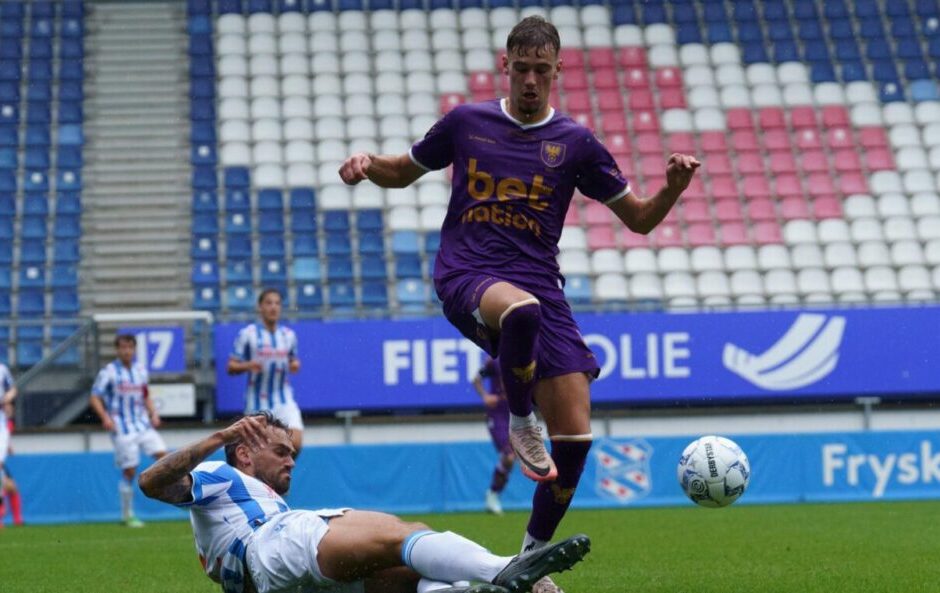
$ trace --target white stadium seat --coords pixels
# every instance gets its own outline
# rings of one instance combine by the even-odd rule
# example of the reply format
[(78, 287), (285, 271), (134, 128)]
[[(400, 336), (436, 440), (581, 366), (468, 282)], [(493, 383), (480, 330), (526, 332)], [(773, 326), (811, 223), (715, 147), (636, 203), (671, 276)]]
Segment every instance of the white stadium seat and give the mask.
[(926, 261), (925, 255), (920, 243), (914, 240), (902, 240), (896, 242), (891, 245), (891, 259), (894, 266), (899, 267), (910, 265), (924, 265)]
[(647, 54), (648, 64), (654, 68), (671, 67), (679, 65), (679, 55), (674, 44), (659, 44), (651, 46)]
[(219, 77), (227, 77), (231, 76), (244, 77), (248, 75), (248, 62), (244, 55), (226, 55), (221, 57), (218, 62), (217, 70)]
[(579, 227), (565, 226), (563, 229), (558, 245), (559, 250), (563, 251), (568, 249), (587, 250), (587, 240), (584, 230)]
[(260, 33), (274, 34), (276, 31), (276, 22), (274, 16), (269, 13), (256, 13), (249, 16), (247, 22), (247, 28), (248, 32), (253, 34)]
[(260, 54), (251, 56), (249, 63), (249, 74), (253, 77), (275, 77), (279, 76), (279, 67), (278, 60), (272, 55)]
[(431, 53), (423, 50), (411, 50), (404, 53), (404, 62), (407, 66), (406, 72), (433, 72), (433, 61)]
[(281, 166), (272, 164), (264, 164), (256, 167), (253, 177), (253, 181), (256, 187), (283, 187), (285, 183), (284, 169)]
[(779, 87), (775, 84), (764, 84), (753, 87), (751, 94), (751, 103), (756, 107), (772, 107), (781, 106), (784, 104), (782, 95)]
[[(620, 260), (620, 267), (621, 271), (625, 271), (629, 274), (642, 273), (654, 273), (658, 271), (657, 254), (652, 249), (646, 248), (630, 248)], [(614, 250), (600, 250), (606, 253)], [(680, 268), (687, 271), (688, 266)]]
[(312, 187), (317, 185), (317, 179), (316, 172), (312, 164), (295, 163), (288, 166), (286, 174), (286, 182), (288, 187)]
[(374, 118), (370, 116), (355, 116), (347, 119), (346, 124), (346, 136), (351, 139), (368, 138), (376, 138), (378, 130)]
[(282, 117), (286, 119), (295, 118), (304, 118), (308, 119), (312, 117), (313, 113), (313, 108), (310, 100), (306, 97), (290, 96), (282, 100), (281, 111)]
[[(216, 42), (217, 55), (221, 58), (232, 56), (240, 56), (244, 57), (248, 51), (246, 39), (241, 33), (237, 34), (224, 34), (219, 36)], [(305, 43), (304, 48), (307, 48)]]
[(797, 277), (797, 288), (798, 294), (808, 298), (816, 295), (820, 295), (824, 298), (817, 300), (831, 300), (831, 289), (829, 277), (825, 270), (818, 268), (806, 268), (799, 271)]
[(288, 164), (303, 163), (310, 163), (314, 162), (316, 158), (314, 146), (312, 142), (295, 140), (287, 143), (284, 152), (284, 159)]
[(449, 203), (450, 195), (450, 188), (447, 183), (435, 181), (430, 181), (417, 184), (417, 203), (421, 206), (445, 206)]
[(913, 108), (907, 103), (896, 102), (885, 104), (882, 108), (884, 120), (886, 125), (891, 126), (902, 124), (911, 124), (915, 123), (914, 112)]
[(780, 269), (791, 269), (790, 253), (785, 246), (773, 244), (771, 245), (763, 245), (759, 247), (757, 254), (758, 269), (765, 271)]
[(280, 143), (265, 141), (256, 143), (253, 148), (253, 160), (256, 165), (272, 164), (280, 166), (283, 162), (283, 153)]
[(386, 31), (397, 31), (399, 27), (399, 13), (397, 10), (383, 9), (371, 11), (369, 15), (370, 26), (373, 32)]
[(253, 98), (262, 97), (280, 97), (280, 87), (278, 78), (275, 76), (255, 76), (250, 79), (249, 87), (250, 93)]
[[(615, 42), (616, 46), (620, 47), (641, 46), (645, 45), (643, 31), (640, 26), (629, 24), (623, 24), (616, 27), (614, 31)], [(513, 23), (516, 22), (514, 18)]]
[(374, 139), (368, 138), (351, 139), (348, 145), (348, 149), (344, 154), (351, 154), (359, 152), (370, 153), (381, 153), (378, 142)]
[[(293, 97), (300, 97), (308, 101), (311, 94), (311, 79), (306, 75), (291, 74), (282, 78), (281, 85), (281, 90), (282, 96), (286, 98)], [(330, 75), (321, 75), (322, 78)]]
[(580, 20), (582, 25), (586, 27), (594, 25), (610, 27), (611, 21), (609, 12), (606, 6), (600, 5), (587, 5), (580, 8)]
[(846, 98), (848, 103), (855, 104), (869, 103), (874, 104), (879, 102), (875, 89), (871, 82), (867, 81), (854, 81), (846, 84)]
[(380, 119), (379, 128), (379, 136), (382, 138), (407, 138), (411, 136), (410, 131), (410, 123), (408, 119), (402, 116), (385, 116)]
[(223, 166), (248, 166), (252, 164), (251, 150), (248, 144), (244, 142), (229, 142), (221, 145), (220, 156), (220, 161)]
[(439, 74), (446, 73), (463, 77), (463, 63), (464, 59), (462, 53), (454, 50), (445, 50), (436, 51), (433, 60), (434, 68)]
[(420, 212), (420, 228), (425, 231), (435, 231), (441, 229), (447, 211), (446, 207), (434, 205), (423, 207)]
[[(701, 44), (693, 43), (683, 44), (679, 49), (679, 61), (683, 67), (688, 67), (696, 65), (705, 66), (709, 66), (710, 64), (708, 48)], [(651, 26), (646, 28), (648, 30), (656, 25)]]
[[(624, 264), (624, 259), (619, 250), (613, 249), (598, 249), (590, 253), (590, 272), (596, 275), (606, 273), (624, 273), (625, 269)], [(638, 272), (647, 270), (636, 270), (627, 268), (631, 275)], [(650, 254), (651, 258), (655, 265), (655, 258)]]
[(263, 141), (280, 142), (283, 140), (282, 135), (282, 128), (278, 120), (272, 119), (260, 119), (253, 122), (252, 127), (252, 140), (255, 142), (265, 142)]
[(825, 244), (846, 242), (850, 240), (850, 232), (848, 223), (843, 219), (826, 219), (818, 223), (817, 228), (817, 234), (819, 242)]
[(346, 112), (358, 116), (362, 116), (375, 117), (375, 104), (371, 95), (365, 94), (351, 95), (346, 97), (345, 108)]
[(912, 219), (905, 216), (896, 216), (885, 220), (882, 225), (885, 238), (889, 243), (900, 241), (908, 240), (916, 237), (916, 228)]
[(635, 301), (657, 301), (663, 299), (663, 291), (662, 284), (658, 275), (651, 273), (638, 273), (630, 276), (629, 287), (630, 298)]
[(861, 271), (855, 267), (840, 267), (833, 270), (830, 277), (830, 283), (832, 290), (841, 302), (857, 302), (865, 299), (865, 289), (864, 280)]
[(333, 139), (335, 140), (322, 140), (318, 142), (316, 149), (317, 156), (316, 160), (320, 162), (325, 162), (336, 159), (338, 155), (343, 155), (350, 151), (347, 150), (347, 144), (341, 140)]
[(564, 275), (585, 275), (590, 274), (591, 270), (590, 260), (586, 251), (578, 250), (566, 250), (560, 252), (557, 258), (560, 271)]
[(315, 131), (316, 137), (320, 140), (334, 139), (341, 140), (346, 139), (346, 132), (343, 118), (333, 117), (319, 118), (315, 124)]
[(243, 77), (225, 77), (220, 79), (218, 90), (220, 98), (238, 97), (245, 98), (249, 96), (249, 89), (247, 79)]
[(248, 101), (243, 98), (224, 98), (219, 102), (218, 113), (220, 121), (224, 122), (231, 120), (246, 120), (250, 119), (250, 113)]
[[(320, 209), (325, 210), (348, 210), (352, 208), (351, 190), (348, 186), (340, 184), (323, 185), (318, 193), (317, 203)], [(412, 220), (416, 221), (417, 217), (414, 213)], [(323, 183), (322, 177), (320, 182)]]
[(727, 126), (723, 111), (716, 109), (703, 109), (695, 111), (693, 116), (695, 129), (698, 131), (725, 131)]
[[(714, 82), (723, 87), (730, 86), (738, 87), (748, 85), (744, 68), (739, 64), (722, 64), (715, 69)], [(693, 68), (696, 72), (696, 77), (703, 82), (709, 79), (700, 70), (712, 71), (712, 69), (704, 66), (697, 66), (686, 70), (687, 77), (692, 74)]]
[(309, 46), (310, 53), (314, 55), (321, 53), (330, 53), (335, 54), (339, 52), (339, 39), (335, 32), (332, 30), (327, 32), (319, 32), (314, 34), (310, 37)]
[(814, 100), (812, 90), (810, 85), (801, 83), (793, 83), (785, 86), (783, 90), (783, 103), (787, 106), (799, 106), (812, 105)]
[(599, 301), (606, 302), (622, 302), (627, 300), (628, 296), (628, 284), (626, 278), (621, 274), (603, 274), (597, 278), (594, 284), (594, 290), (595, 296)]
[(664, 296), (670, 300), (678, 298), (695, 298), (697, 295), (695, 281), (692, 275), (686, 272), (672, 272), (667, 274), (663, 278), (663, 282)]
[(343, 82), (343, 92), (347, 95), (363, 93), (373, 93), (372, 75), (361, 74), (351, 74), (344, 77)]
[(277, 19), (277, 28), (281, 35), (292, 33), (306, 33), (307, 29), (307, 22), (304, 16), (298, 12), (284, 12), (279, 15)]
[(843, 243), (832, 243), (825, 246), (824, 253), (824, 263), (826, 267), (831, 269), (843, 267), (853, 267), (858, 265), (855, 247), (848, 241)]
[(400, 24), (399, 26), (402, 31), (413, 30), (426, 30), (428, 26), (427, 12), (422, 9), (410, 9), (401, 11), (400, 16)]
[(270, 97), (262, 97), (252, 100), (250, 108), (251, 114), (251, 118), (256, 120), (266, 118), (281, 119), (281, 105), (278, 100)]
[(350, 51), (342, 54), (341, 64), (342, 72), (346, 74), (355, 73), (372, 73), (372, 67), (371, 60), (368, 53), (361, 51)]
[(712, 271), (724, 271), (724, 260), (721, 252), (717, 247), (711, 246), (702, 246), (691, 249), (690, 262), (692, 271), (698, 273)]
[(723, 86), (720, 91), (720, 105), (726, 109), (737, 108), (747, 108), (751, 107), (751, 96), (746, 87), (742, 85), (731, 85), (727, 86)]
[(417, 189), (413, 186), (409, 186), (405, 188), (395, 189), (386, 193), (386, 202), (388, 207), (405, 206), (415, 207), (417, 204)]
[(365, 12), (359, 11), (340, 11), (338, 18), (337, 29), (344, 31), (367, 31), (368, 25)]
[(684, 109), (669, 109), (662, 112), (661, 123), (663, 131), (667, 133), (684, 132), (690, 132), (694, 130), (694, 124), (691, 112)]
[(791, 254), (790, 259), (793, 265), (793, 268), (798, 270), (808, 268), (821, 268), (824, 264), (824, 259), (822, 250), (819, 244), (813, 243), (806, 243), (804, 244), (794, 245), (791, 249)]
[(231, 120), (220, 123), (219, 139), (222, 143), (235, 142), (249, 142), (251, 138), (251, 129), (247, 121), (243, 120)]
[(858, 127), (866, 127), (881, 126), (884, 124), (881, 110), (878, 105), (870, 103), (865, 103), (852, 106), (850, 113), (850, 120), (852, 124)]
[(416, 139), (424, 137), (426, 134), (437, 121), (437, 117), (429, 115), (420, 115), (412, 118), (410, 125), (410, 133), (408, 137)]
[(724, 253), (724, 268), (731, 272), (741, 270), (754, 270), (758, 268), (756, 252), (752, 246), (740, 245), (738, 246), (732, 246), (727, 248)]
[(885, 243), (881, 241), (869, 241), (857, 245), (857, 255), (859, 266), (865, 268), (891, 265), (891, 258), (889, 249)]
[(916, 194), (911, 198), (910, 203), (911, 214), (916, 217), (940, 215), (940, 195), (932, 192), (925, 192)]
[(385, 205), (385, 189), (370, 183), (361, 183), (353, 187), (352, 192), (352, 207), (355, 209), (382, 209)]
[(791, 245), (803, 243), (814, 243), (818, 242), (815, 225), (811, 222), (806, 220), (791, 220), (786, 223), (783, 229), (783, 235), (786, 242)]
[(680, 247), (667, 247), (658, 250), (657, 255), (657, 268), (661, 273), (682, 272), (688, 272), (691, 268), (688, 251)]
[(402, 94), (388, 94), (386, 95), (381, 95), (380, 99), (375, 104), (376, 115), (380, 117), (387, 116), (402, 116), (407, 113), (405, 100)]
[(909, 217), (911, 213), (908, 201), (904, 194), (898, 193), (886, 193), (879, 196), (877, 203), (878, 216), (884, 219), (894, 217)]
[(762, 85), (777, 85), (777, 76), (776, 69), (771, 65), (767, 63), (755, 63), (747, 66), (745, 70), (748, 83), (750, 86), (755, 87)]
[(842, 86), (834, 82), (827, 82), (814, 85), (814, 90), (815, 102), (820, 105), (844, 105), (846, 101)]
[(405, 88), (408, 93), (423, 93), (436, 92), (436, 81), (434, 76), (427, 72), (411, 72), (406, 75)]
[(249, 37), (248, 44), (248, 54), (253, 57), (263, 55), (274, 56), (277, 52), (277, 46), (274, 35), (267, 33), (254, 33)]
[[(342, 32), (339, 38), (339, 48), (341, 52), (360, 51), (370, 52), (371, 46), (368, 35), (364, 31), (340, 29)], [(343, 14), (349, 14), (349, 12), (344, 12)]]
[(407, 29), (402, 32), (402, 48), (406, 51), (416, 50), (426, 52), (430, 50), (430, 41), (426, 30)]
[(220, 35), (233, 34), (243, 35), (246, 31), (246, 24), (244, 16), (236, 14), (227, 14), (219, 16), (216, 22), (217, 31)]

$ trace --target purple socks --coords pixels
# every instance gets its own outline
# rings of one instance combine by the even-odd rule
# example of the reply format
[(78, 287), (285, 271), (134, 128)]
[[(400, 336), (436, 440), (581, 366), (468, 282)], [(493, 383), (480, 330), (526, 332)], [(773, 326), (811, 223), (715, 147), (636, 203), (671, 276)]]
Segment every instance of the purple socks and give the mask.
[(558, 469), (558, 477), (554, 482), (539, 483), (533, 497), (533, 507), (527, 529), (531, 537), (544, 541), (550, 541), (567, 510), (573, 497), (585, 464), (586, 458), (592, 443), (589, 439), (582, 441), (553, 441), (551, 455)]

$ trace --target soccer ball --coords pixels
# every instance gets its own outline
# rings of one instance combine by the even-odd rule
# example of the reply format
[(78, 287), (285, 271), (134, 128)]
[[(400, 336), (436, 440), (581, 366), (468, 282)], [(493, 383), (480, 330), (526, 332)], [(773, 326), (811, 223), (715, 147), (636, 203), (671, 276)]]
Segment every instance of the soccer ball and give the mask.
[(677, 470), (678, 481), (686, 494), (692, 501), (702, 506), (713, 508), (728, 506), (740, 497), (748, 486), (750, 475), (750, 465), (747, 457), (741, 448), (731, 440), (720, 436), (704, 436), (694, 441), (687, 446), (680, 457)]

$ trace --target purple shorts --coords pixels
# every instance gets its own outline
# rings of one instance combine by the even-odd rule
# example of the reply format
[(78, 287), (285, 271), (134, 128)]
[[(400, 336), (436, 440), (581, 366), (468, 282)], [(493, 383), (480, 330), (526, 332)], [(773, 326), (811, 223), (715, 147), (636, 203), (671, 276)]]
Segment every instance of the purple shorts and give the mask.
[(494, 358), (498, 356), (499, 335), (497, 331), (491, 330), (483, 323), (478, 310), (483, 293), (494, 283), (506, 282), (530, 293), (539, 300), (542, 313), (538, 352), (537, 377), (541, 379), (579, 372), (584, 372), (595, 378), (600, 371), (595, 356), (584, 342), (561, 288), (537, 288), (490, 275), (469, 272), (435, 279), (435, 287), (442, 302), (444, 315), (463, 335), (475, 343)]

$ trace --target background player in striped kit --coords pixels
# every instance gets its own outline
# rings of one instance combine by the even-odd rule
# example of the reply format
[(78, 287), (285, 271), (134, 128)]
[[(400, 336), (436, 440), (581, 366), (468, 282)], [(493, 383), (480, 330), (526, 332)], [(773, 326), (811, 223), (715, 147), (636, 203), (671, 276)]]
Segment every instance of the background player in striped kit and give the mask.
[(257, 305), (260, 323), (252, 323), (242, 328), (235, 340), (227, 367), (228, 374), (248, 373), (245, 397), (245, 414), (269, 411), (291, 429), (291, 440), (298, 455), (302, 446), (303, 426), (301, 412), (294, 399), (292, 388), (287, 377), (288, 373), (297, 373), (300, 369), (300, 361), (297, 355), (297, 339), (293, 330), (280, 324), (282, 301), (280, 293), (274, 289), (264, 289), (259, 296)]
[[(12, 430), (12, 417), (13, 403), (18, 393), (11, 372), (7, 366), (0, 363), (0, 413), (0, 496), (5, 498), (8, 502), (15, 525), (22, 525), (21, 498), (16, 484), (9, 475), (4, 463), (10, 451), (10, 437)], [(3, 516), (5, 512), (5, 506), (0, 498), (0, 527), (2, 527)]]
[(122, 519), (128, 527), (140, 527), (144, 525), (133, 513), (134, 479), (140, 460), (140, 449), (157, 460), (166, 454), (166, 445), (155, 429), (160, 426), (161, 420), (148, 393), (149, 374), (142, 364), (133, 362), (136, 351), (136, 338), (130, 334), (120, 334), (114, 339), (118, 358), (102, 368), (93, 384), (90, 405), (99, 418), (104, 429), (111, 432), (115, 450), (116, 463), (122, 471), (122, 478), (119, 485)]
[[(485, 407), (487, 427), (495, 448), (500, 456), (493, 471), (490, 487), (485, 496), (485, 506), (488, 511), (497, 515), (503, 514), (500, 495), (507, 483), (515, 462), (515, 456), (508, 439), (509, 413), (508, 403), (502, 385), (498, 364), (494, 358), (488, 358), (473, 380), (473, 386), (483, 401)], [(484, 380), (488, 380), (488, 390), (484, 385)]]

